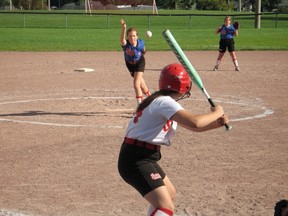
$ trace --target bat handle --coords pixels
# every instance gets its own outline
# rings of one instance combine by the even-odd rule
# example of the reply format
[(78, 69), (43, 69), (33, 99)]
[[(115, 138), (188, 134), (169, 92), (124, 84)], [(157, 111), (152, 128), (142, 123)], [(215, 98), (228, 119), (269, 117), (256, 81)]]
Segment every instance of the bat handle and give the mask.
[[(226, 123), (224, 125), (226, 129), (226, 131), (228, 131), (232, 129), (232, 126), (231, 126)], [(213, 102), (211, 98), (208, 98), (208, 101), (212, 107), (215, 107), (215, 103)]]
[(232, 126), (227, 124), (226, 122), (224, 125), (226, 129), (226, 131), (228, 131), (232, 129)]

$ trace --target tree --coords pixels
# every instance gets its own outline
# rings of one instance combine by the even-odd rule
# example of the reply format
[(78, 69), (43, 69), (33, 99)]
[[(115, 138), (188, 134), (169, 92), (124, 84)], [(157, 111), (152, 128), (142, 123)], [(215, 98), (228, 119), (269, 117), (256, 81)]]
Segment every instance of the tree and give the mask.
[(268, 10), (268, 11), (272, 11), (274, 9), (278, 8), (278, 6), (281, 2), (281, 0), (262, 0), (262, 7)]
[(229, 10), (233, 9), (233, 6), (229, 6), (229, 2), (221, 0), (196, 0), (196, 9), (203, 10)]
[(117, 5), (130, 5), (134, 6), (141, 5), (152, 5), (152, 0), (98, 0), (104, 5), (110, 4)]
[(194, 6), (195, 0), (180, 0), (178, 4), (178, 7), (179, 9), (188, 10), (192, 9), (193, 4)]
[(0, 0), (0, 7), (4, 6), (8, 6), (10, 4), (9, 1), (10, 0)]
[(177, 9), (177, 2), (178, 4), (179, 0), (159, 0), (157, 1), (156, 2), (156, 3), (159, 8), (168, 9)]
[(76, 3), (74, 4), (78, 5), (80, 4), (80, 0), (50, 0), (51, 7), (54, 6), (58, 7), (59, 8), (60, 8), (64, 5), (71, 3)]

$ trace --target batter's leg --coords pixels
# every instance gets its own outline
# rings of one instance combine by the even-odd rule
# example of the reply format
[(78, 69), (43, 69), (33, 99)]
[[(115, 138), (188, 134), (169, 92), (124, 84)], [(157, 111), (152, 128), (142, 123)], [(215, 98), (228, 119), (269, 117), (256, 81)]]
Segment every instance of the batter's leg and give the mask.
[(175, 196), (176, 192), (175, 188), (168, 177), (169, 176), (165, 176), (165, 177), (163, 180), (165, 184), (165, 186), (163, 186), (152, 191), (146, 195), (145, 194), (145, 198), (150, 204), (150, 206), (148, 210), (148, 216), (149, 216), (158, 208), (164, 208), (168, 209), (173, 212), (174, 211), (174, 207), (173, 200)]

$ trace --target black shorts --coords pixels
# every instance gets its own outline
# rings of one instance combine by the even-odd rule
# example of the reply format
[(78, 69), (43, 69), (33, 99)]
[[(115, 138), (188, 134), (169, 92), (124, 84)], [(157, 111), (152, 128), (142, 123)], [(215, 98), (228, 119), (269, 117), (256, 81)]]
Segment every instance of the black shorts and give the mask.
[(234, 41), (233, 37), (232, 39), (221, 39), (219, 43), (219, 52), (224, 53), (226, 52), (226, 47), (227, 47), (229, 52), (231, 52), (235, 51)]
[(137, 72), (144, 72), (145, 68), (145, 59), (143, 55), (142, 55), (138, 61), (132, 64), (126, 61), (125, 62), (128, 69), (132, 77), (134, 77), (134, 73)]
[(120, 152), (118, 162), (118, 169), (119, 173), (124, 180), (133, 187), (143, 196), (157, 188), (165, 185), (163, 180), (166, 175), (162, 168), (156, 163), (161, 159), (161, 155), (160, 151), (155, 150), (151, 150), (136, 146), (123, 143)]

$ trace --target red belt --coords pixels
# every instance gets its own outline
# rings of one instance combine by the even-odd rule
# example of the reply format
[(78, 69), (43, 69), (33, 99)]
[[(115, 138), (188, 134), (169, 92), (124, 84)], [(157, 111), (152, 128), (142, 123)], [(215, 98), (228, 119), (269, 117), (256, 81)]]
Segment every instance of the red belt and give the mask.
[(133, 145), (145, 148), (150, 150), (154, 150), (159, 151), (160, 149), (160, 145), (151, 144), (146, 142), (141, 141), (134, 139), (126, 137), (124, 139), (124, 143), (131, 145)]

